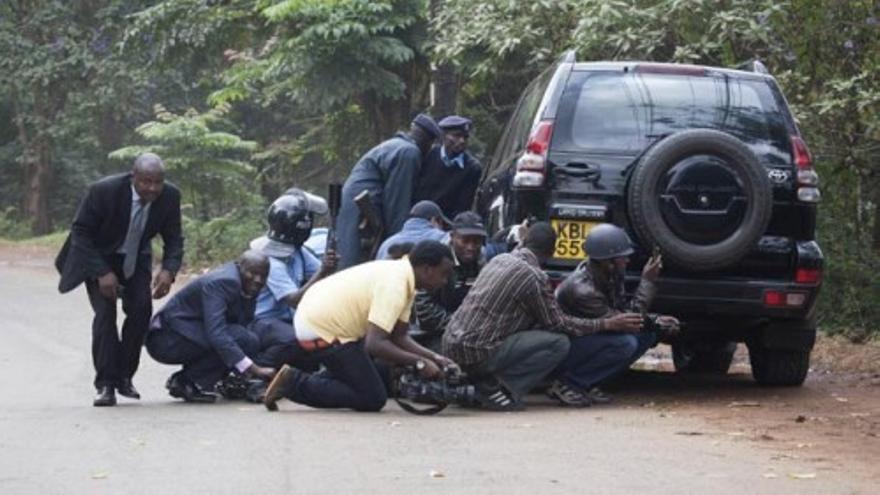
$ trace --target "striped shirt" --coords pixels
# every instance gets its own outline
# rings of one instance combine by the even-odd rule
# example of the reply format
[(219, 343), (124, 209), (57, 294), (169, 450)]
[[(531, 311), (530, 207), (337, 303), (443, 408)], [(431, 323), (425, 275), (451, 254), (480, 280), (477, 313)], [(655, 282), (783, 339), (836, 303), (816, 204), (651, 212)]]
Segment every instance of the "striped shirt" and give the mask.
[(520, 331), (539, 330), (562, 332), (574, 336), (591, 334), (601, 330), (601, 320), (575, 317), (564, 313), (557, 302), (548, 282), (548, 276), (540, 269), (537, 257), (529, 249), (518, 249), (512, 253), (496, 256), (482, 269), (474, 285), (464, 300), (461, 307), (454, 313), (447, 326), (443, 339), (443, 352), (462, 366), (471, 366), (482, 362), (509, 336)]

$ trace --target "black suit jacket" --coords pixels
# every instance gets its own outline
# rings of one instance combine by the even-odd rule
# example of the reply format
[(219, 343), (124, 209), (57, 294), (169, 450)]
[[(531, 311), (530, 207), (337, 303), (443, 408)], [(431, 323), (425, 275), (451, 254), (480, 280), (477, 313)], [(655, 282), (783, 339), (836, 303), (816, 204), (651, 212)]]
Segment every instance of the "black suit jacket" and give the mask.
[[(70, 291), (86, 280), (96, 278), (112, 271), (107, 258), (116, 253), (125, 240), (130, 222), (132, 197), (132, 173), (125, 173), (106, 177), (92, 184), (78, 209), (67, 240), (55, 260), (55, 265), (61, 276), (59, 291), (63, 293)], [(166, 182), (162, 192), (151, 204), (140, 246), (141, 251), (148, 251), (150, 240), (158, 234), (162, 236), (164, 245), (163, 268), (174, 274), (180, 269), (183, 255), (183, 238), (181, 232), (180, 191), (172, 183)]]
[(254, 319), (256, 298), (247, 299), (242, 296), (242, 286), (237, 264), (230, 262), (192, 281), (172, 297), (158, 313), (161, 320), (161, 329), (151, 331), (174, 331), (207, 349), (214, 349), (227, 367), (232, 367), (244, 358), (245, 354), (227, 330), (228, 325), (234, 324), (248, 326)]

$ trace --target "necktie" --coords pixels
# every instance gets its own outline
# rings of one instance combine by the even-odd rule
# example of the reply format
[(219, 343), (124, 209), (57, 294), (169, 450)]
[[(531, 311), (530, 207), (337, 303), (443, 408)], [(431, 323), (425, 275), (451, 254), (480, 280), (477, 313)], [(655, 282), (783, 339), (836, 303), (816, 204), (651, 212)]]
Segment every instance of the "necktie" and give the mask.
[(123, 273), (126, 279), (130, 278), (134, 273), (139, 250), (140, 241), (144, 230), (146, 217), (145, 211), (147, 206), (139, 200), (133, 204), (134, 211), (131, 217), (130, 223), (126, 238), (123, 247), (124, 254)]

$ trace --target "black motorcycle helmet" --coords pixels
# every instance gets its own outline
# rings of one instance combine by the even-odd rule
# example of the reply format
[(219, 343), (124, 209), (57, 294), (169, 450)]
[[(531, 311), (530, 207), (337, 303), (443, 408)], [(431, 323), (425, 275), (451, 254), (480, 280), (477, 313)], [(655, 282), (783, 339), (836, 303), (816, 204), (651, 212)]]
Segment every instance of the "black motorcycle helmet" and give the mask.
[(623, 229), (613, 224), (603, 223), (593, 228), (589, 233), (584, 243), (584, 250), (591, 260), (604, 260), (627, 256), (631, 255), (634, 252), (630, 238)]
[(310, 237), (314, 218), (314, 212), (306, 195), (301, 190), (291, 189), (273, 202), (268, 211), (267, 218), (269, 229), (266, 236), (271, 240), (300, 247)]

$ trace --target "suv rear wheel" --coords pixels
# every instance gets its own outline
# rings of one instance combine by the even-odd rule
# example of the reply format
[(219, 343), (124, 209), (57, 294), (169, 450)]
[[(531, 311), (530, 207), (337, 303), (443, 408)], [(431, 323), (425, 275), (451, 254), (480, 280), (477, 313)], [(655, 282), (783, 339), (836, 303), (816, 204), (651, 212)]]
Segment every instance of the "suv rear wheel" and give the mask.
[(766, 170), (749, 148), (737, 138), (724, 132), (708, 129), (693, 129), (679, 132), (663, 139), (647, 151), (636, 165), (630, 180), (627, 199), (632, 225), (644, 247), (659, 246), (667, 260), (682, 268), (694, 271), (707, 271), (727, 267), (737, 262), (753, 248), (767, 228), (772, 210), (772, 191)]
[(775, 386), (798, 386), (802, 385), (808, 373), (810, 360), (810, 350), (769, 349), (756, 342), (749, 342), (748, 347), (753, 377), (760, 385)]
[(690, 342), (672, 344), (673, 362), (677, 372), (698, 373), (727, 374), (737, 347), (737, 342)]

